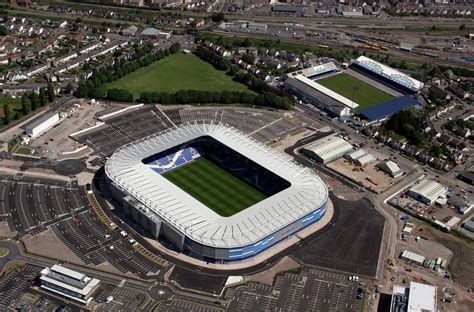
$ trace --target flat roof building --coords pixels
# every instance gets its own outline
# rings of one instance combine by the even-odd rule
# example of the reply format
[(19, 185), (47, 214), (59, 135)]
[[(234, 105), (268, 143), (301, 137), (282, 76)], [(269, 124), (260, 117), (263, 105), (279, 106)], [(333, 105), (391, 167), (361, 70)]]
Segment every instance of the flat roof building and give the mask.
[(353, 148), (351, 144), (339, 137), (334, 135), (330, 135), (318, 140), (317, 140), (303, 148), (303, 153), (308, 156), (316, 160), (321, 163), (326, 164), (331, 162), (347, 154), (353, 150)]
[(57, 294), (79, 302), (85, 304), (89, 303), (92, 299), (92, 295), (99, 286), (100, 280), (86, 276), (87, 275), (81, 273), (59, 265), (53, 265), (52, 267), (43, 269), (40, 273), (40, 287), (44, 289)]
[(435, 286), (423, 284), (415, 282), (411, 282), (410, 284), (408, 304), (408, 312), (432, 312), (436, 311), (436, 306), (437, 298), (436, 293), (437, 289)]
[(447, 190), (445, 186), (435, 181), (424, 178), (417, 183), (409, 189), (408, 193), (411, 197), (424, 203), (430, 205), (434, 203), (438, 198), (446, 196)]
[(56, 112), (52, 113), (48, 113), (34, 121), (30, 124), (26, 126), (25, 131), (28, 136), (32, 137), (36, 137), (46, 131), (58, 122), (59, 122), (59, 114)]
[(394, 286), (390, 310), (392, 312), (432, 312), (436, 311), (437, 294), (436, 296), (437, 287), (430, 285), (414, 282), (410, 282), (410, 288), (397, 285)]

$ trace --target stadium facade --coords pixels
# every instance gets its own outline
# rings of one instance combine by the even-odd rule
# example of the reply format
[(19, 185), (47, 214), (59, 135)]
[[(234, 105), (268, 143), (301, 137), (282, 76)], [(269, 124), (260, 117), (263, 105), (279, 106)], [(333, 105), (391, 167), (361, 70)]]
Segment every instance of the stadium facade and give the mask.
[[(105, 169), (113, 197), (121, 203), (125, 212), (146, 229), (156, 239), (163, 238), (177, 247), (184, 253), (206, 261), (225, 263), (250, 258), (264, 251), (306, 227), (316, 222), (325, 214), (328, 204), (328, 191), (323, 181), (311, 170), (301, 166), (232, 127), (220, 124), (187, 123), (128, 144), (118, 149), (107, 162)], [(162, 173), (189, 163), (200, 157), (205, 157), (236, 176), (267, 194), (267, 198), (239, 212), (227, 217), (221, 216), (165, 178)]]

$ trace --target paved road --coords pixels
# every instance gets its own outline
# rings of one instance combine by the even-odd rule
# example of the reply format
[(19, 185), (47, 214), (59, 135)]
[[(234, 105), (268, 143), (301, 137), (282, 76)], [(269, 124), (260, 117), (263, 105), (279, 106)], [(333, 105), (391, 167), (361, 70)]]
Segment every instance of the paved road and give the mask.
[(18, 246), (14, 241), (0, 240), (0, 247), (4, 247), (8, 249), (9, 249), (9, 254), (4, 257), (0, 257), (0, 273), (3, 272), (4, 266), (9, 262), (16, 259), (20, 256), (20, 250)]

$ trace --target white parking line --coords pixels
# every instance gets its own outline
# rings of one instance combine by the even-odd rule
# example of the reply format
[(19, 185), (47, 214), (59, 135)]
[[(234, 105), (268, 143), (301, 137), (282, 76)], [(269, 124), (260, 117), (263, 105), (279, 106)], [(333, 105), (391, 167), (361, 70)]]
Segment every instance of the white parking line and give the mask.
[(27, 217), (26, 216), (25, 210), (24, 212), (23, 201), (21, 199), (22, 198), (22, 194), (23, 184), (20, 185), (20, 203), (21, 209), (23, 213), (25, 220), (25, 221), (28, 226), (28, 228), (24, 230), (28, 230), (31, 229), (31, 225), (30, 227)]

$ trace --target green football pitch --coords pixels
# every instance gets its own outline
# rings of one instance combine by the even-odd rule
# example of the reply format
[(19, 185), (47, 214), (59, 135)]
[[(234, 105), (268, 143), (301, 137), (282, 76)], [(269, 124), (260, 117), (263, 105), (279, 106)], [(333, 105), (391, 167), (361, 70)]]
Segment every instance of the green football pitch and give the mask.
[(237, 213), (267, 198), (267, 196), (237, 177), (229, 173), (217, 165), (204, 158), (200, 158), (174, 170), (163, 173), (164, 177), (198, 200), (221, 216), (227, 217)]
[(341, 73), (315, 81), (316, 82), (358, 104), (359, 104), (358, 110), (362, 110), (376, 105), (389, 100), (394, 99), (394, 97), (350, 75), (345, 73)]

